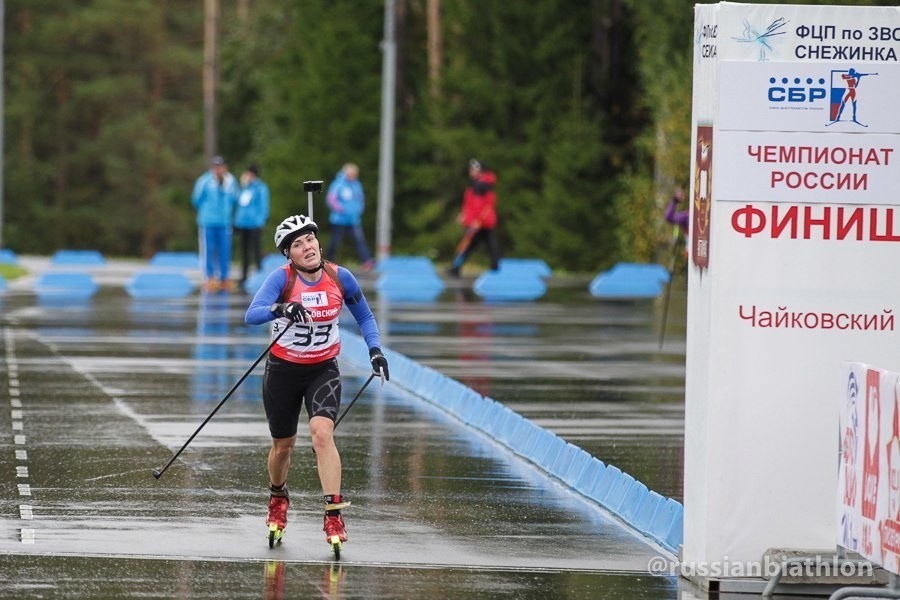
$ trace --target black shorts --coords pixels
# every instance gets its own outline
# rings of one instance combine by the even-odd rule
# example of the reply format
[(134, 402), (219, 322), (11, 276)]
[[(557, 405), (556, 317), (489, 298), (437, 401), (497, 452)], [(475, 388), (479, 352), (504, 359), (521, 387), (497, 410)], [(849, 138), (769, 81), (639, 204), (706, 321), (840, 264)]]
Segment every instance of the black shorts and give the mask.
[(270, 355), (267, 359), (262, 390), (263, 402), (271, 436), (276, 439), (287, 438), (296, 435), (301, 408), (305, 405), (308, 417), (320, 416), (336, 420), (341, 398), (341, 379), (336, 358), (312, 365), (299, 364), (286, 361)]

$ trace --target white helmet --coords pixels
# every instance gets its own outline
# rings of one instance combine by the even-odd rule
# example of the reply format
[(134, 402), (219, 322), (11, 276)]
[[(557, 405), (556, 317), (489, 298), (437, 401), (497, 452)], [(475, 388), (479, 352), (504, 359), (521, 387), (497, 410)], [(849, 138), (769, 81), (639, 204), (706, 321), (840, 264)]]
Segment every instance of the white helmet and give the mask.
[(287, 247), (297, 235), (310, 232), (314, 233), (318, 233), (318, 226), (313, 220), (303, 215), (294, 215), (284, 219), (276, 228), (274, 239), (276, 246), (283, 254), (287, 255)]

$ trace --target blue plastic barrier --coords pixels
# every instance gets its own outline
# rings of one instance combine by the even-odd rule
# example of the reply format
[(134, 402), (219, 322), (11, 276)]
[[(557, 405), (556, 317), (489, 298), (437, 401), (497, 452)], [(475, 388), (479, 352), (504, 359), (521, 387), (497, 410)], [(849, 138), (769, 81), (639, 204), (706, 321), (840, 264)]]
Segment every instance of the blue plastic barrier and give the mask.
[(56, 265), (101, 266), (105, 265), (106, 261), (100, 252), (93, 250), (58, 250), (51, 259), (51, 264)]
[(194, 252), (179, 252), (159, 251), (149, 260), (149, 265), (153, 267), (179, 268), (188, 269), (199, 269), (200, 265), (198, 253)]
[(287, 261), (286, 257), (279, 253), (270, 253), (262, 258), (260, 272), (266, 275), (272, 271), (285, 265)]
[(676, 500), (669, 498), (662, 503), (656, 512), (651, 522), (647, 533), (655, 539), (662, 541), (667, 537), (681, 509), (681, 505)]
[(190, 295), (194, 290), (194, 285), (183, 273), (176, 272), (140, 271), (132, 278), (126, 286), (126, 291), (131, 297), (143, 299), (166, 298), (180, 298)]
[(600, 298), (617, 299), (655, 298), (661, 293), (669, 279), (668, 271), (660, 265), (654, 264), (618, 263), (611, 270), (598, 274), (589, 285), (589, 291), (592, 296)]
[(641, 503), (637, 509), (635, 518), (633, 524), (641, 533), (649, 534), (650, 530), (650, 526), (659, 508), (666, 500), (661, 495), (651, 490)]
[(503, 404), (497, 403), (501, 407), (497, 412), (492, 420), (488, 423), (486, 423), (485, 431), (498, 440), (507, 421), (515, 416), (514, 412)]
[(89, 274), (77, 272), (46, 272), (39, 276), (35, 284), (35, 291), (39, 298), (46, 299), (73, 300), (82, 300), (90, 298), (98, 291), (99, 287)]
[(590, 460), (584, 468), (575, 485), (575, 489), (584, 495), (588, 496), (593, 488), (602, 477), (607, 467), (603, 461), (592, 456)]
[(483, 406), (484, 402), (483, 398), (475, 393), (464, 395), (460, 403), (459, 416), (460, 420), (466, 423), (470, 423), (477, 413)]
[[(546, 444), (543, 450), (543, 454), (540, 459), (539, 465), (545, 470), (549, 472), (552, 466), (555, 462), (560, 453), (562, 453), (566, 446), (566, 442), (555, 434), (552, 433), (546, 440)], [(541, 449), (538, 450), (540, 456)]]
[(247, 294), (251, 296), (255, 295), (267, 277), (268, 273), (261, 271), (259, 271), (248, 277), (243, 284), (243, 291)]
[(388, 300), (396, 302), (433, 302), (445, 288), (444, 282), (431, 267), (431, 272), (425, 269), (417, 270), (405, 270), (399, 269), (384, 272), (376, 281), (375, 288), (380, 295), (384, 295)]
[(635, 481), (634, 477), (627, 473), (623, 472), (618, 478), (604, 499), (604, 505), (612, 511), (618, 514), (623, 503), (628, 493)]
[(574, 488), (577, 484), (581, 476), (581, 474), (587, 466), (592, 456), (588, 453), (579, 447), (573, 458), (572, 458), (563, 475), (562, 479), (569, 485)]
[(531, 421), (527, 421), (517, 434), (520, 440), (513, 449), (516, 453), (526, 459), (534, 461), (534, 454), (536, 449), (539, 445), (541, 436), (549, 432), (541, 428)]
[(521, 428), (525, 420), (523, 416), (511, 410), (511, 413), (504, 422), (497, 436), (498, 440), (509, 447), (513, 447), (518, 442), (518, 438), (516, 436), (517, 431)]
[(525, 258), (501, 258), (498, 265), (500, 273), (523, 275), (533, 275), (544, 278), (552, 276), (552, 271), (545, 261), (541, 259)]
[(484, 398), (488, 405), (488, 410), (480, 412), (481, 418), (475, 425), (478, 429), (491, 435), (494, 427), (504, 416), (510, 410), (502, 404), (497, 402), (492, 399)]
[(18, 262), (18, 257), (15, 252), (9, 249), (4, 248), (0, 248), (0, 264), (4, 264), (17, 265), (19, 261)]
[(619, 508), (619, 514), (626, 522), (633, 523), (637, 515), (639, 509), (649, 493), (649, 490), (646, 485), (639, 481), (635, 480), (622, 504)]
[(562, 480), (572, 461), (580, 448), (573, 444), (567, 442), (558, 456), (557, 456), (555, 461), (550, 465), (549, 472)]
[(374, 271), (381, 274), (392, 273), (408, 274), (421, 273), (437, 274), (432, 261), (428, 258), (423, 256), (389, 256), (376, 263)]
[(499, 271), (487, 271), (483, 273), (474, 281), (473, 288), (475, 293), (486, 300), (493, 301), (531, 301), (541, 297), (547, 292), (547, 286), (543, 279), (534, 273), (522, 272), (523, 273)]
[(612, 465), (608, 465), (589, 493), (590, 497), (600, 504), (605, 506), (605, 499), (613, 488), (618, 480), (622, 475), (622, 471), (617, 467)]
[(665, 536), (661, 541), (663, 545), (676, 552), (678, 548), (683, 542), (683, 506), (679, 504), (675, 509), (675, 514), (670, 526), (669, 530)]

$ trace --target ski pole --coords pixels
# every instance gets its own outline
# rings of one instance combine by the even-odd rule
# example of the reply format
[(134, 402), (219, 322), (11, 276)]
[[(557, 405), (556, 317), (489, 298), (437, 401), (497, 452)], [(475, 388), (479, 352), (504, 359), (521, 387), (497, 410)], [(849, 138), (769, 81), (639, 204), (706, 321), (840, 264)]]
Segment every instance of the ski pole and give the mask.
[[(372, 373), (364, 384), (358, 391), (354, 397), (348, 405), (344, 411), (335, 421), (334, 425), (333, 430), (337, 428), (337, 425), (341, 422), (369, 384), (376, 375), (374, 371)], [(314, 455), (316, 454), (315, 448), (311, 446), (311, 450)]]
[(661, 352), (663, 348), (671, 290), (672, 283), (674, 278), (677, 258), (677, 252), (679, 239), (679, 230), (677, 225), (673, 230), (673, 247), (671, 267), (669, 271), (669, 279), (666, 285), (664, 300), (664, 304), (663, 315), (660, 333), (659, 344), (659, 351)]
[(232, 387), (224, 397), (183, 445), (173, 456), (165, 466), (161, 470), (153, 469), (152, 474), (158, 480), (162, 475), (186, 448), (230, 397), (240, 385), (250, 374), (258, 364), (266, 355), (280, 338), (287, 332), (290, 327), (290, 322), (272, 341), (237, 382)]
[(479, 227), (469, 227), (458, 244), (454, 254), (453, 267), (457, 268), (461, 266), (463, 254), (467, 251), (475, 235), (480, 229)]
[(339, 416), (335, 422), (334, 427), (335, 428), (347, 414), (363, 392), (376, 375), (374, 371), (372, 373), (364, 384), (356, 394), (342, 414)]

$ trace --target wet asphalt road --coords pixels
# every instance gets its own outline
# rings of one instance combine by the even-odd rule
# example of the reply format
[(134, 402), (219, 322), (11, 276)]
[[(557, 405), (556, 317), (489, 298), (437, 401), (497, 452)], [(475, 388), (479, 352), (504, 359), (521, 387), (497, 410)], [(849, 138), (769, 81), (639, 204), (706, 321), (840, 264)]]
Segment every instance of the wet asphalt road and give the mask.
[[(260, 401), (261, 367), (255, 370), (158, 482), (149, 472), (164, 465), (260, 354), (268, 340), (265, 329), (242, 325), (247, 296), (194, 294), (182, 299), (143, 301), (131, 299), (121, 287), (129, 265), (103, 268), (100, 292), (84, 303), (41, 302), (19, 281), (1, 297), (0, 457), (0, 598), (307, 598), (677, 598), (678, 580), (649, 576), (646, 564), (662, 552), (594, 505), (491, 441), (392, 383), (369, 386), (338, 431), (345, 493), (354, 501), (346, 516), (350, 537), (340, 563), (333, 562), (321, 531), (321, 498), (308, 439), (299, 442), (289, 480), (293, 503), (283, 545), (270, 551), (265, 540), (267, 430)], [(605, 303), (589, 297), (586, 282), (555, 283), (540, 301), (517, 304), (488, 304), (472, 294), (465, 279), (428, 304), (388, 304), (367, 290), (388, 347), (454, 377), (640, 479), (657, 492), (680, 499), (683, 434), (684, 292), (675, 285), (664, 352), (658, 350), (661, 302)], [(342, 360), (345, 399), (351, 398), (368, 377), (368, 367)]]

